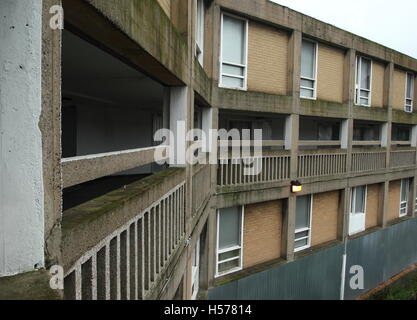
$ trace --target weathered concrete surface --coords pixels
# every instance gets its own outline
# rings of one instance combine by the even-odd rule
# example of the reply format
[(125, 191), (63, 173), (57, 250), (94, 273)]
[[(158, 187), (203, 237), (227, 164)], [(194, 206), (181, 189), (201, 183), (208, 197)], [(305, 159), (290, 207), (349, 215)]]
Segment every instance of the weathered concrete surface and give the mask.
[(182, 85), (188, 81), (189, 69), (186, 40), (177, 31), (157, 1), (151, 0), (118, 0), (116, 6), (112, 1), (102, 0), (63, 0), (67, 28), (73, 29), (91, 38), (98, 44), (105, 47), (113, 53), (119, 56), (132, 65), (137, 67), (145, 73), (166, 85), (175, 86)]
[(96, 155), (75, 157), (62, 160), (63, 187), (65, 188), (113, 174), (138, 167), (155, 162), (154, 156), (157, 149), (164, 156), (162, 160), (168, 158), (168, 147), (164, 146), (154, 147), (100, 154)]
[(184, 169), (168, 169), (114, 191), (64, 212), (62, 224), (62, 240), (63, 262), (65, 270), (72, 266), (81, 256), (118, 228), (122, 226), (135, 217), (152, 204), (161, 198), (170, 190), (185, 180)]
[(0, 202), (1, 206), (0, 219), (0, 276), (12, 275), (33, 270), (44, 266), (44, 199), (42, 145), (42, 136), (38, 126), (42, 108), (41, 93), (41, 76), (42, 2), (35, 0), (25, 1), (1, 0), (0, 5), (1, 18), (0, 23), (0, 136)]
[(35, 271), (18, 275), (18, 276), (0, 278), (0, 300), (62, 300), (62, 292), (59, 290), (52, 290), (50, 287), (50, 273), (44, 270), (39, 271)]
[(61, 5), (61, 0), (43, 0), (42, 50), (42, 111), (39, 123), (39, 127), (42, 133), (43, 171), (44, 195), (45, 243), (45, 266), (49, 267), (53, 265), (61, 263), (61, 224), (62, 210), (61, 167), (60, 163), (61, 155), (61, 30), (52, 30), (49, 25), (49, 20), (52, 15), (49, 12), (52, 5)]

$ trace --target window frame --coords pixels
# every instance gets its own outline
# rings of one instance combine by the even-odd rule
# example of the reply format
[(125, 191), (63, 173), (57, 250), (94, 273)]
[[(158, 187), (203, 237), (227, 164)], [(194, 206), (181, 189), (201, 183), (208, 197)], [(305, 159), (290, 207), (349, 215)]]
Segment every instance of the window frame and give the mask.
[[(358, 106), (371, 107), (372, 105), (372, 93), (373, 71), (373, 60), (370, 58), (358, 55), (356, 58), (356, 66), (355, 75), (356, 73), (355, 82), (355, 105)], [(370, 61), (370, 87), (369, 89), (365, 89), (361, 88), (361, 82), (360, 80), (362, 76), (362, 60), (366, 60)], [(362, 97), (360, 96), (361, 91), (365, 91), (369, 92), (368, 103), (369, 104), (362, 104), (361, 101)]]
[[(318, 42), (316, 41), (305, 38), (301, 40), (304, 41), (309, 42), (313, 44), (315, 49), (315, 59), (313, 59), (314, 63), (314, 78), (311, 78), (303, 77), (300, 71), (300, 98), (305, 99), (313, 100), (317, 100), (317, 89), (318, 69)], [(313, 81), (313, 88), (305, 87), (301, 85), (302, 80)], [(313, 91), (313, 97), (307, 97), (302, 95), (302, 89), (306, 90)], [(301, 56), (302, 54), (302, 49), (301, 51)]]
[[(299, 229), (294, 229), (294, 253), (296, 253), (307, 249), (311, 247), (312, 231), (312, 226), (313, 206), (313, 200), (314, 194), (309, 194), (311, 195), (305, 195), (303, 196), (308, 196), (310, 197), (309, 216), (309, 227), (307, 227)], [(296, 241), (305, 240), (303, 239), (307, 239), (308, 241), (307, 245), (297, 248), (295, 248), (295, 245)], [(305, 231), (309, 232), (307, 237), (302, 237), (298, 239), (295, 237), (297, 233), (307, 232)]]
[(195, 26), (195, 55), (201, 66), (203, 66), (204, 62), (204, 47), (205, 25), (205, 9), (204, 0), (195, 0), (196, 7), (195, 11), (195, 19), (196, 17)]
[[(415, 81), (415, 77), (413, 73), (407, 72), (406, 72), (405, 91), (405, 100), (404, 111), (407, 112), (411, 113), (413, 112), (414, 100), (414, 93)], [(409, 97), (407, 96), (408, 86), (409, 77), (410, 75), (411, 83), (411, 97)], [(411, 102), (409, 105), (408, 101), (412, 101)]]
[[(351, 219), (352, 214), (360, 214), (364, 215), (364, 225), (362, 229), (354, 232), (350, 230), (350, 228), (351, 224), (349, 223), (348, 233), (350, 237), (351, 236), (360, 233), (366, 230), (366, 221), (367, 201), (368, 185), (363, 185), (365, 186), (360, 186), (352, 187), (351, 191), (350, 200), (349, 219)], [(358, 213), (352, 211), (356, 211), (356, 197), (357, 191), (359, 187), (364, 187), (365, 189), (364, 199), (363, 208), (364, 208), (363, 212)], [(352, 205), (354, 204), (355, 206)]]
[[(219, 239), (219, 231), (220, 223), (219, 225), (220, 219), (219, 220), (221, 208), (217, 210), (216, 219), (217, 228), (216, 258), (216, 267), (215, 278), (217, 278), (233, 273), (237, 272), (243, 269), (243, 257), (244, 243), (243, 239), (244, 231), (244, 206), (238, 206), (240, 210), (240, 246), (236, 246), (226, 249), (220, 250), (219, 245), (220, 244)], [(219, 264), (232, 261), (234, 260), (239, 260), (239, 266), (224, 272), (219, 273)], [(219, 255), (225, 253), (230, 252), (240, 250), (239, 256), (220, 261), (219, 260)]]
[[(408, 216), (409, 201), (410, 193), (410, 179), (408, 178), (404, 178), (406, 179), (401, 179), (400, 194), (400, 198), (399, 217), (402, 218)], [(404, 188), (403, 182), (406, 182), (406, 187), (408, 190), (408, 192), (406, 194), (406, 200), (403, 201), (402, 198), (403, 187)], [(401, 213), (403, 212), (404, 209), (405, 211), (405, 213)]]
[[(219, 69), (219, 87), (222, 88), (232, 89), (236, 90), (247, 91), (248, 87), (247, 85), (248, 79), (248, 39), (249, 23), (248, 19), (243, 18), (226, 12), (222, 12), (221, 15), (220, 41), (220, 53), (219, 58), (220, 62)], [(245, 64), (239, 64), (228, 62), (223, 62), (223, 40), (224, 18), (226, 16), (231, 17), (231, 18), (243, 21), (245, 28), (245, 32), (244, 38), (245, 40), (244, 51), (245, 59), (244, 57)], [(223, 74), (223, 64), (231, 66), (243, 68), (243, 76), (239, 76), (227, 74)], [(243, 87), (237, 87), (224, 85), (223, 80), (224, 76), (243, 80)]]

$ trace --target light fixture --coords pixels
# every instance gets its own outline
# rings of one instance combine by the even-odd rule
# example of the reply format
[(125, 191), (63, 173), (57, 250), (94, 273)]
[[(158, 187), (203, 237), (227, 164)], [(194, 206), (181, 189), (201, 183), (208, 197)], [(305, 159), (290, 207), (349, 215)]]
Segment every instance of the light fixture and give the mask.
[(303, 187), (301, 183), (297, 180), (298, 181), (291, 181), (291, 192), (294, 193), (298, 193), (302, 191)]

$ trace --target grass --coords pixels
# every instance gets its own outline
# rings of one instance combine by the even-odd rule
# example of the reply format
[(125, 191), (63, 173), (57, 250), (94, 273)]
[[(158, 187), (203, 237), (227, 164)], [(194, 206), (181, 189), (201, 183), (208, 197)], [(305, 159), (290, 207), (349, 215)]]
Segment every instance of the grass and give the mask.
[(396, 281), (390, 285), (370, 296), (367, 300), (417, 300), (417, 270), (416, 270), (409, 273), (403, 277)]

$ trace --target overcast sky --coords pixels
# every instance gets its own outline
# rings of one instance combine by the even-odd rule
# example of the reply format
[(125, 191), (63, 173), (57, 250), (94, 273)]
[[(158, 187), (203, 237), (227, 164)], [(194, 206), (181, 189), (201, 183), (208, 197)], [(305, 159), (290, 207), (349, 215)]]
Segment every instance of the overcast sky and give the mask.
[(417, 0), (305, 0), (272, 0), (275, 2), (346, 30), (416, 58), (417, 58)]

